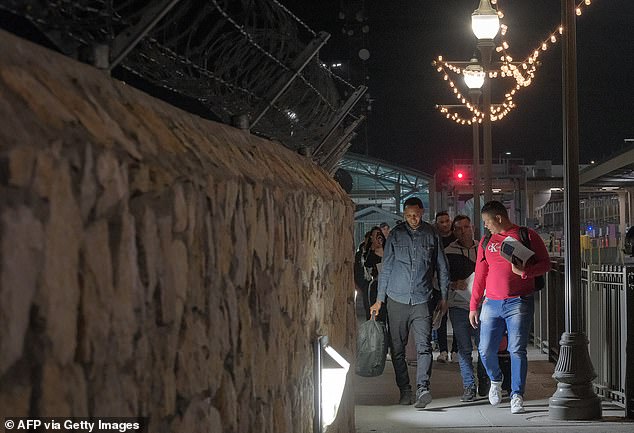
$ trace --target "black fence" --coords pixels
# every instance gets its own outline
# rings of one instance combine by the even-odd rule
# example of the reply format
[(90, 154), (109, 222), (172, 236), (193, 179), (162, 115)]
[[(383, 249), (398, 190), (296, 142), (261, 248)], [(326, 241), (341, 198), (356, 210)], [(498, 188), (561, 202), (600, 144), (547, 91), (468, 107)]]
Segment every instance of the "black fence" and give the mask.
[[(634, 419), (634, 320), (630, 317), (634, 316), (634, 265), (612, 264), (591, 264), (582, 266), (581, 283), (581, 301), (583, 309), (581, 328), (589, 339), (588, 351), (597, 377), (593, 381), (594, 388), (598, 395), (615, 403), (625, 409), (627, 417)], [(536, 294), (536, 300), (533, 333), (534, 344), (553, 361), (557, 361), (559, 354), (559, 341), (565, 330), (564, 315), (564, 262), (560, 257), (552, 260), (552, 270), (548, 273), (545, 288)]]

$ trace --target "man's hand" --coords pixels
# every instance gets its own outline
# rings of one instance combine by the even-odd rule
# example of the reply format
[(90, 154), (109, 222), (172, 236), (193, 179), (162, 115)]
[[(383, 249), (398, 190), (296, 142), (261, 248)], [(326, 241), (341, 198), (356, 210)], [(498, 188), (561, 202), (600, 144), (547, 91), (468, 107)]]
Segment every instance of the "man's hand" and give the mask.
[(448, 303), (446, 300), (442, 299), (440, 300), (439, 300), (437, 305), (436, 310), (440, 310), (442, 313), (442, 315), (446, 314), (448, 310)]
[(382, 301), (377, 300), (370, 308), (370, 311), (371, 319), (375, 320), (375, 315), (379, 316), (378, 315), (382, 304)]
[(478, 312), (476, 311), (470, 311), (469, 314), (469, 321), (471, 325), (474, 329), (477, 329), (479, 324)]
[(517, 275), (522, 276), (524, 272), (525, 268), (523, 265), (518, 263), (519, 264), (512, 264), (512, 271)]

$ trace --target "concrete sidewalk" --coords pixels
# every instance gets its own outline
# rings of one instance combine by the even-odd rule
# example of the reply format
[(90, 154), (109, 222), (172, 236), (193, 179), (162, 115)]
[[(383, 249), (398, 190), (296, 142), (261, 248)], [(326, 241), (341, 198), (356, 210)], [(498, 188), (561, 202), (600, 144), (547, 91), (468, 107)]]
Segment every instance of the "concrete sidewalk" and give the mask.
[[(383, 376), (374, 378), (364, 378), (355, 375), (353, 380), (356, 408), (356, 432), (361, 433), (384, 433), (435, 432), (556, 432), (560, 433), (587, 432), (634, 433), (634, 420), (625, 419), (623, 409), (609, 402), (603, 402), (603, 419), (599, 421), (556, 421), (548, 419), (548, 400), (556, 389), (556, 382), (551, 377), (555, 365), (547, 360), (546, 356), (529, 348), (529, 368), (525, 399), (526, 414), (510, 414), (510, 406), (508, 397), (497, 407), (490, 406), (487, 397), (479, 397), (475, 402), (461, 403), (459, 399), (463, 392), (458, 363), (442, 364), (434, 361), (431, 388), (434, 400), (427, 408), (419, 410), (411, 406), (401, 406), (397, 405), (399, 394), (394, 379), (393, 364), (388, 360)], [(415, 380), (415, 367), (410, 367), (410, 378)]]

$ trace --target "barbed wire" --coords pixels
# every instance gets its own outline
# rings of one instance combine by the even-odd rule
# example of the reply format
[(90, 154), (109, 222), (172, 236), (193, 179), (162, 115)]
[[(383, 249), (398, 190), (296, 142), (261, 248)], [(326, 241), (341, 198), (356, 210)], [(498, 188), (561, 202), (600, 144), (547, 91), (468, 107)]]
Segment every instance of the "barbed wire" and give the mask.
[(291, 17), (299, 24), (307, 30), (313, 37), (317, 37), (317, 33), (312, 29), (298, 17), (295, 15), (283, 5), (276, 0), (271, 0), (273, 4), (274, 4), (284, 11)]
[[(251, 131), (278, 140), (293, 149), (317, 144), (326, 133), (326, 129), (340, 113), (343, 102), (342, 96), (355, 87), (333, 72), (315, 56), (298, 75), (291, 65), (306, 48), (308, 41), (301, 41), (300, 29), (315, 39), (320, 35), (277, 0), (182, 0), (162, 18), (122, 61), (121, 67), (152, 84), (199, 101), (223, 122), (230, 123), (233, 116), (246, 115), (252, 120), (271, 107)], [(148, 13), (148, 2), (140, 0), (2, 0), (0, 8), (27, 19), (54, 42), (62, 52), (79, 58), (81, 51), (100, 45), (112, 47), (116, 37), (142, 22)], [(280, 97), (273, 104), (271, 90), (295, 78)]]

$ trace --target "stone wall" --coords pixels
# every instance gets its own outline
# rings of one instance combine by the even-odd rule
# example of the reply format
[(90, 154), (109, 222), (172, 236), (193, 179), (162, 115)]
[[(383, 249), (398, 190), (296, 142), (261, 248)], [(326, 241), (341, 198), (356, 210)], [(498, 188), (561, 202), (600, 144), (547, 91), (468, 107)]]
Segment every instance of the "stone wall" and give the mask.
[[(0, 416), (86, 416), (149, 417), (150, 432), (311, 432), (313, 415), (312, 341), (324, 333), (346, 358), (352, 360), (355, 326), (352, 295), (353, 205), (337, 184), (315, 165), (281, 146), (227, 126), (200, 119), (109, 78), (106, 74), (0, 31)], [(354, 432), (352, 396), (347, 391), (333, 432)]]

